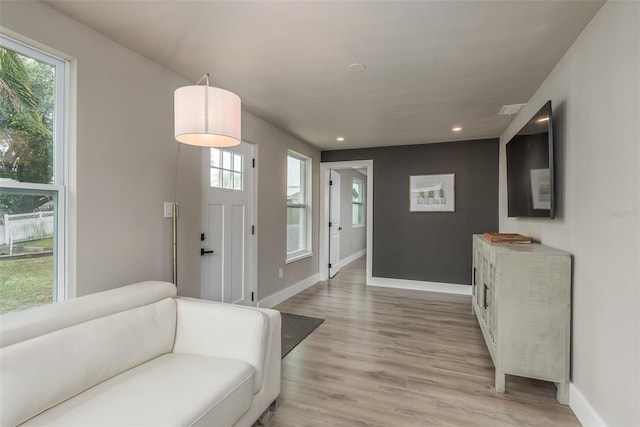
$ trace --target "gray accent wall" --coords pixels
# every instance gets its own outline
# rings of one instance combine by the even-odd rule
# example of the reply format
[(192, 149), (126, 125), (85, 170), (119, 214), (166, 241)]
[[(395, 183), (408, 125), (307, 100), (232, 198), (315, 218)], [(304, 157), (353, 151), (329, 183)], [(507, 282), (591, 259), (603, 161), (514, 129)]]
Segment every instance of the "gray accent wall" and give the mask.
[[(456, 284), (470, 284), (471, 258), (471, 234), (498, 230), (498, 139), (482, 140), (349, 150), (322, 151), (322, 162), (357, 160), (373, 160), (373, 239), (372, 272), (374, 277), (392, 278)], [(455, 213), (436, 212), (409, 213), (409, 176), (415, 174), (455, 173)]]

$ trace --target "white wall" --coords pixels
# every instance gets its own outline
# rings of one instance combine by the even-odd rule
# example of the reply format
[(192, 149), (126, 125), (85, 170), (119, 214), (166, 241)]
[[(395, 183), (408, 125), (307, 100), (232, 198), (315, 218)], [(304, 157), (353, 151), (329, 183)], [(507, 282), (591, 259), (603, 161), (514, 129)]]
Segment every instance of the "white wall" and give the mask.
[[(318, 273), (318, 238), (319, 196), (319, 173), (320, 151), (304, 142), (261, 119), (243, 111), (242, 134), (244, 140), (257, 144), (258, 148), (257, 174), (258, 178), (258, 203), (257, 234), (258, 245), (257, 300), (262, 300), (279, 292)], [(312, 243), (311, 248), (313, 256), (286, 265), (286, 178), (288, 149), (308, 157), (312, 159)], [(278, 271), (282, 267), (284, 276), (279, 278)]]
[[(148, 279), (171, 280), (171, 221), (162, 217), (162, 203), (174, 199), (177, 142), (173, 139), (173, 91), (178, 87), (192, 83), (104, 37), (95, 31), (39, 2), (1, 2), (0, 24), (4, 33), (56, 53), (72, 61), (74, 86), (72, 96), (72, 135), (69, 153), (70, 175), (68, 198), (70, 207), (69, 272), (78, 296)], [(286, 155), (289, 148), (313, 159), (313, 235), (317, 236), (320, 151), (243, 110), (242, 138), (259, 146), (257, 228), (258, 250), (258, 298), (262, 299), (318, 273), (317, 237), (313, 239), (312, 249), (314, 256), (286, 265)], [(200, 297), (200, 148), (182, 145), (180, 151), (178, 190), (179, 211), (178, 268), (179, 294)], [(278, 278), (278, 268), (283, 268), (283, 279)]]
[[(607, 2), (593, 19), (534, 95), (520, 115), (511, 123), (501, 137), (500, 170), (500, 232), (516, 232), (534, 237), (546, 244), (574, 254), (573, 299), (572, 382), (594, 412), (580, 412), (572, 405), (583, 422), (601, 421), (611, 426), (640, 426), (640, 227), (639, 223), (640, 189), (640, 2)], [(505, 144), (532, 115), (550, 98), (554, 108), (558, 213), (556, 220), (531, 220), (507, 218), (506, 191)]]
[[(72, 62), (71, 135), (68, 157), (70, 163), (68, 189), (69, 213), (69, 275), (76, 294), (83, 295), (147, 279), (171, 280), (171, 222), (162, 216), (162, 202), (173, 200), (176, 144), (173, 138), (173, 90), (187, 83), (182, 78), (102, 36), (96, 32), (39, 2), (1, 2), (0, 22), (3, 32), (61, 55)], [(198, 166), (199, 150), (183, 146), (179, 181), (180, 221), (180, 294), (199, 295), (199, 242), (197, 237), (191, 242), (188, 236), (199, 236), (199, 192), (190, 190), (199, 187), (199, 168), (188, 167), (189, 163)]]

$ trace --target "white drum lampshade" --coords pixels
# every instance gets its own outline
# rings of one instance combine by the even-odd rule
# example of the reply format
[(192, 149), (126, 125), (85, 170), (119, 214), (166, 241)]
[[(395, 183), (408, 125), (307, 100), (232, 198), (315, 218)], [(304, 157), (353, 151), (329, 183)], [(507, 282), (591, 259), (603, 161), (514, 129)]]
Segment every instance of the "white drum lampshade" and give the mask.
[(206, 85), (192, 85), (179, 88), (174, 92), (174, 121), (175, 139), (181, 143), (205, 147), (228, 147), (240, 144), (241, 138), (241, 101), (239, 96), (230, 91)]

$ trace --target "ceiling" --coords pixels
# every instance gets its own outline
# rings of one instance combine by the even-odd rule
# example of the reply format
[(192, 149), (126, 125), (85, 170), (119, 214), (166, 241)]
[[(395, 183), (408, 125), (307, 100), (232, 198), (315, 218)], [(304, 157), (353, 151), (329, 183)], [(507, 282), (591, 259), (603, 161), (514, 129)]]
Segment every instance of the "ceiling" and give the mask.
[[(45, 0), (48, 5), (82, 22), (108, 37), (195, 83), (206, 71), (212, 75), (212, 85), (235, 91), (241, 98), (246, 110), (324, 150), (452, 141), (498, 137), (513, 118), (496, 114), (504, 104), (526, 103), (548, 74), (602, 5), (603, 1), (337, 1), (175, 1)], [(362, 63), (366, 68), (363, 73), (350, 73), (346, 67), (353, 63)], [(451, 130), (456, 126), (463, 128), (458, 133)]]

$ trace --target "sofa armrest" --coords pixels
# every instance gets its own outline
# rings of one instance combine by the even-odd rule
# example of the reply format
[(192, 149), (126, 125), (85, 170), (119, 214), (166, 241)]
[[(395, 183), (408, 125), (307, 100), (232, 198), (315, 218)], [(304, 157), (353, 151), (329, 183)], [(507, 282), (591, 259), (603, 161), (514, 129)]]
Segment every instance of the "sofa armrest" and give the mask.
[(238, 306), (191, 298), (176, 298), (177, 308), (177, 316), (176, 335), (173, 352), (202, 355), (240, 360), (253, 366), (256, 373), (254, 379), (254, 393), (259, 391), (268, 383), (272, 389), (272, 370), (277, 368), (277, 390), (279, 394), (280, 378), (280, 315), (277, 311)]
[(249, 308), (254, 310), (258, 310), (266, 314), (269, 318), (269, 335), (267, 344), (268, 352), (265, 362), (265, 374), (263, 378), (263, 408), (267, 408), (279, 396), (281, 389), (281, 315), (279, 311), (270, 309), (260, 308)]

